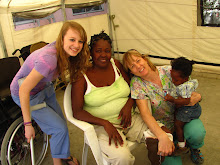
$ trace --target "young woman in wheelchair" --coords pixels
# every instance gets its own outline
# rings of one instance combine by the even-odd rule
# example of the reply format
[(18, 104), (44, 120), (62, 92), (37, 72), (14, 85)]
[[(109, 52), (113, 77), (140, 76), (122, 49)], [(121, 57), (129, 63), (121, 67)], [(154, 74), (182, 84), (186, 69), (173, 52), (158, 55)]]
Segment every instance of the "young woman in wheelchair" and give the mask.
[[(75, 22), (65, 22), (62, 27), (56, 41), (49, 44), (44, 47), (33, 52), (26, 60), (12, 81), (10, 88), (13, 100), (21, 107), (22, 111), (25, 129), (25, 136), (28, 142), (30, 142), (31, 137), (35, 138), (35, 132), (31, 122), (32, 117), (46, 134), (51, 135), (50, 142), (51, 153), (54, 165), (61, 165), (63, 160), (66, 164), (77, 165), (79, 164), (78, 160), (70, 155), (70, 145), (67, 125), (61, 109), (57, 101), (52, 81), (53, 81), (60, 76), (65, 80), (67, 74), (70, 73), (71, 80), (74, 80), (78, 78), (80, 72), (85, 70), (89, 65), (89, 51), (87, 43), (87, 36), (83, 27), (79, 24)], [(31, 112), (30, 107), (38, 105), (42, 105), (42, 103), (47, 103), (39, 109)], [(19, 86), (19, 82), (23, 81)]]

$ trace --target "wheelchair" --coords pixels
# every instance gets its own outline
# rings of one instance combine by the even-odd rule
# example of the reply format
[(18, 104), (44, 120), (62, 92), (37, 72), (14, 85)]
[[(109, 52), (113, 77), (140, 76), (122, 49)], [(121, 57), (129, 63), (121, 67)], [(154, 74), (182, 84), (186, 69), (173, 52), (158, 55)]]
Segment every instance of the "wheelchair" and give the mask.
[[(1, 126), (0, 137), (2, 142), (1, 147), (1, 160), (0, 164), (5, 165), (27, 165), (31, 164), (32, 160), (31, 155), (31, 148), (29, 142), (28, 144), (24, 135), (24, 129), (22, 113), (20, 107), (16, 105), (11, 97), (10, 92), (10, 84), (13, 78), (19, 69), (20, 67), (20, 63), (19, 58), (21, 57), (25, 60), (24, 56), (20, 56), (18, 57), (9, 57), (0, 59), (0, 70), (5, 72), (1, 73), (0, 86), (0, 128)], [(43, 132), (33, 119), (32, 124), (35, 130), (35, 138), (33, 143), (34, 145), (34, 157), (36, 165), (40, 165), (42, 162), (46, 154), (49, 142), (48, 135)]]
[[(8, 129), (5, 135), (2, 143), (1, 152), (1, 164), (4, 165), (26, 165), (31, 164), (32, 160), (31, 159), (31, 153), (30, 144), (26, 142), (26, 139), (24, 135), (24, 131), (23, 120), (22, 116), (20, 117), (14, 121)], [(49, 141), (48, 140), (48, 135), (42, 132), (38, 125), (33, 121), (32, 125), (35, 129), (34, 150), (35, 156), (34, 154), (35, 159), (35, 163), (36, 165), (40, 165), (42, 162), (46, 154), (48, 146)]]

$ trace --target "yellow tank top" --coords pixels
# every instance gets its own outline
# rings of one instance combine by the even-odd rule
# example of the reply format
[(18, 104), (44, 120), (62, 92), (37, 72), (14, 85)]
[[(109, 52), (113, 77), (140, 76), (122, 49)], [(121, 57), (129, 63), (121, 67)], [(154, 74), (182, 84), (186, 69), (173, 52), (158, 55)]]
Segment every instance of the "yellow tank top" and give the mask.
[(85, 73), (84, 76), (87, 82), (87, 91), (85, 95), (84, 96), (84, 110), (85, 110), (94, 116), (107, 120), (112, 123), (115, 124), (120, 124), (121, 119), (117, 119), (119, 114), (121, 110), (124, 106), (129, 98), (130, 90), (129, 86), (120, 73), (120, 75), (118, 75), (117, 69), (119, 72), (119, 70), (115, 64), (113, 59), (111, 59), (111, 62), (114, 69), (115, 75), (115, 81), (111, 86), (99, 87), (95, 87), (89, 80)]

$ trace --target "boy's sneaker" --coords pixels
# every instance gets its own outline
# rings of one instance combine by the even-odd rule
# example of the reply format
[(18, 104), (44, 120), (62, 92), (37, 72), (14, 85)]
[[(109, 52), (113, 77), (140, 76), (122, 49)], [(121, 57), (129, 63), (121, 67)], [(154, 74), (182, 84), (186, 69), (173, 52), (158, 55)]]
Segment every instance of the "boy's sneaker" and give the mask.
[(190, 148), (191, 152), (191, 159), (193, 163), (198, 164), (203, 164), (204, 160), (204, 158), (202, 154), (199, 149), (194, 149)]
[(186, 147), (179, 147), (177, 143), (177, 146), (173, 154), (175, 156), (177, 156), (185, 154), (189, 152), (189, 148), (185, 146)]

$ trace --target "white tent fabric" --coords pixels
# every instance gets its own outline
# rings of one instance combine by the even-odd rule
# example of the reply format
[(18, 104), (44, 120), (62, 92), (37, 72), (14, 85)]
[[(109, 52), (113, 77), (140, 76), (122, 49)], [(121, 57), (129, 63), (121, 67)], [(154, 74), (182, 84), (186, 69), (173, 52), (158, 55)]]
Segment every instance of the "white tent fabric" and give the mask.
[(23, 17), (28, 18), (43, 18), (53, 13), (59, 9), (62, 8), (62, 3), (64, 3), (66, 8), (78, 8), (101, 4), (105, 2), (106, 0), (91, 1), (89, 0), (39, 0), (13, 0), (3, 0), (1, 1), (0, 2), (0, 13), (6, 13), (10, 12), (14, 15)]
[[(115, 15), (114, 24), (119, 26), (114, 29), (116, 29), (114, 37), (114, 41), (116, 41), (114, 47), (115, 49), (124, 52), (133, 48), (143, 53), (165, 57), (176, 58), (174, 57), (184, 56), (192, 60), (196, 61), (220, 64), (220, 27), (209, 27), (197, 26), (197, 0), (124, 0), (111, 0), (110, 3), (111, 14)], [(194, 65), (200, 69), (212, 72), (219, 73), (220, 67), (216, 67), (203, 65)], [(169, 60), (163, 60), (153, 59), (154, 62), (160, 64), (169, 63)]]
[(0, 9), (5, 9), (11, 12), (21, 12), (42, 9), (54, 7), (59, 6), (61, 6), (62, 3), (65, 3), (66, 6), (83, 6), (89, 6), (94, 5), (101, 4), (107, 0), (1, 0), (0, 3)]
[[(60, 0), (39, 0), (41, 1), (35, 0), (2, 0), (1, 2), (0, 0), (0, 5), (1, 13), (9, 13), (9, 12), (13, 13), (20, 12), (18, 13), (26, 12), (31, 13), (31, 11), (34, 12), (39, 10), (40, 8), (41, 13), (46, 13), (48, 12), (48, 9), (50, 9), (50, 11), (49, 13), (55, 12), (58, 8), (58, 6), (61, 6)], [(42, 10), (44, 9), (47, 9), (47, 11)], [(33, 15), (35, 14), (30, 14)], [(46, 14), (42, 14), (44, 15)]]
[[(211, 27), (197, 26), (197, 0), (119, 0), (109, 0), (110, 8), (110, 14), (115, 15), (114, 24), (119, 26), (117, 27), (113, 27), (115, 30), (113, 34), (114, 44), (114, 49), (120, 51), (124, 52), (131, 48), (139, 50), (140, 52), (158, 56), (174, 58), (180, 56), (184, 56), (195, 61), (220, 64), (220, 41), (219, 27)], [(51, 42), (55, 40), (62, 25), (62, 22), (58, 22), (40, 27), (17, 31), (15, 31), (12, 19), (12, 14), (33, 13), (39, 17), (45, 14), (51, 13), (62, 7), (62, 2), (65, 2), (66, 7), (70, 6), (74, 8), (89, 6), (94, 5), (94, 3), (102, 3), (106, 0), (22, 0), (0, 0), (0, 19), (2, 31), (8, 55), (10, 56), (15, 49), (40, 41)], [(95, 33), (99, 33), (101, 30), (105, 30), (107, 33), (111, 33), (111, 28), (109, 31), (109, 21), (108, 14), (105, 14), (86, 18), (74, 20), (80, 23), (86, 30), (88, 34), (88, 38)], [(197, 68), (201, 71), (206, 71), (216, 73), (220, 73), (220, 66), (195, 65), (194, 68)], [(169, 60), (152, 59), (155, 64), (169, 64)]]
[[(19, 15), (26, 15), (25, 17), (33, 18), (37, 18), (46, 16), (61, 8), (62, 8), (62, 2), (65, 2), (66, 7), (82, 7), (95, 5), (100, 4), (105, 2), (105, 0), (46, 0), (0, 0), (0, 21), (2, 30), (2, 34), (4, 39), (7, 51), (8, 56), (11, 56), (12, 52), (16, 49), (20, 49), (25, 46), (36, 42), (43, 41), (50, 43), (55, 40), (63, 23), (64, 22), (59, 22), (34, 28), (16, 31), (14, 29), (12, 14)], [(86, 31), (88, 36), (88, 41), (91, 35), (98, 33), (102, 30), (105, 30), (108, 34), (109, 30), (108, 18), (107, 14), (102, 14), (104, 15), (99, 15), (91, 17), (81, 19), (73, 20), (79, 23), (84, 27)], [(0, 42), (0, 51), (2, 53), (1, 47), (2, 47)], [(0, 55), (1, 59), (3, 57), (1, 53)]]

